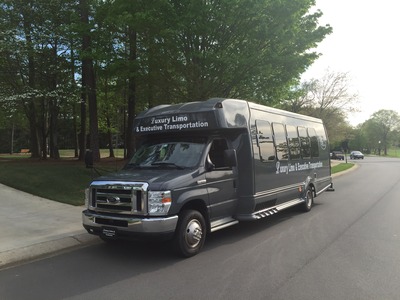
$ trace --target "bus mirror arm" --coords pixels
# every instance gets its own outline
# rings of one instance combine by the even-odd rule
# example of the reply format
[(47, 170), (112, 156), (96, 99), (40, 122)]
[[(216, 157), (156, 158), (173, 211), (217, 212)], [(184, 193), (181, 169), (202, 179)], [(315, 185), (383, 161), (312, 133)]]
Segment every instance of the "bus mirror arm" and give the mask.
[(215, 169), (215, 165), (212, 163), (210, 158), (208, 154), (207, 156), (206, 163), (206, 170), (209, 172), (214, 170)]

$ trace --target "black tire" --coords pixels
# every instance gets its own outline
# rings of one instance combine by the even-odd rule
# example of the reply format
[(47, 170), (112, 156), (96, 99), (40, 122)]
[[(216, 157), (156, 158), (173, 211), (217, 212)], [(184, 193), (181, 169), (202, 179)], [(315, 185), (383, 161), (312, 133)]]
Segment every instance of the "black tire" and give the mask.
[(313, 192), (311, 188), (308, 188), (305, 195), (305, 201), (302, 205), (301, 208), (303, 212), (308, 212), (312, 209), (314, 196)]
[(204, 244), (206, 236), (206, 226), (205, 221), (203, 215), (199, 212), (195, 210), (183, 210), (180, 215), (174, 239), (174, 248), (178, 254), (184, 257), (190, 257), (195, 255), (199, 253)]

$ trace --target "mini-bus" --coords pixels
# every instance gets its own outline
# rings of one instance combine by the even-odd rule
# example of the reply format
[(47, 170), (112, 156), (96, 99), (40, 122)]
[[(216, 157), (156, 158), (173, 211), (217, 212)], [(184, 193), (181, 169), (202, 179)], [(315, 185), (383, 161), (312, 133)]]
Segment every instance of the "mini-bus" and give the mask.
[(270, 216), (295, 205), (306, 212), (312, 209), (314, 198), (333, 187), (331, 174), (329, 144), (325, 128), (320, 119), (293, 113), (238, 99), (213, 98), (206, 101), (157, 106), (141, 113), (134, 119), (134, 134), (139, 147), (121, 171), (94, 179), (86, 193), (86, 208), (82, 213), (83, 225), (89, 233), (97, 235), (107, 241), (122, 238), (139, 238), (170, 239), (177, 252), (185, 257), (194, 256), (203, 247), (207, 234), (244, 221), (256, 220)]

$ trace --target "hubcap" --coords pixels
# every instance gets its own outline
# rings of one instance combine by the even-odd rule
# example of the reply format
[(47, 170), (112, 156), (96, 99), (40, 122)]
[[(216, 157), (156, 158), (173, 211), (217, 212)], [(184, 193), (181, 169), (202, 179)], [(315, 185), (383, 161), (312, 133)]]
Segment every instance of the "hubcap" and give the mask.
[(202, 228), (200, 222), (197, 220), (191, 220), (187, 225), (186, 229), (185, 240), (188, 246), (192, 248), (196, 247), (200, 243), (202, 236)]
[(306, 203), (307, 201), (307, 207), (309, 207), (309, 209), (312, 205), (312, 196), (311, 191), (308, 191), (307, 194)]

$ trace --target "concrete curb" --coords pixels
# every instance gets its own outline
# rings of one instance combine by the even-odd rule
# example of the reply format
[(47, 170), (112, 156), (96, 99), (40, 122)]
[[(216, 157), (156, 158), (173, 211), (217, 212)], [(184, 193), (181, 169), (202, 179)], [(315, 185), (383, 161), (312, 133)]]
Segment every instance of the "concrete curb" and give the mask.
[(54, 254), (72, 249), (79, 248), (100, 243), (102, 241), (96, 236), (91, 235), (83, 231), (70, 236), (60, 238), (49, 241), (42, 242), (24, 247), (10, 250), (0, 253), (0, 269), (2, 269), (29, 262), (39, 259), (43, 257), (48, 257)]
[(354, 165), (354, 166), (344, 171), (338, 173), (332, 174), (332, 178), (335, 178), (354, 171), (360, 166), (356, 163), (352, 162)]

